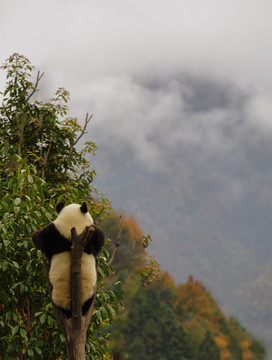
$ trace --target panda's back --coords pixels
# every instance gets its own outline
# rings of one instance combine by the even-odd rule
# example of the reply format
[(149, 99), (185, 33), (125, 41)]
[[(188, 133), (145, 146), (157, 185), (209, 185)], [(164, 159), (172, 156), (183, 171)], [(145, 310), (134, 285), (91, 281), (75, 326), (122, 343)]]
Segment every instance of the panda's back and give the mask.
[(82, 300), (82, 304), (94, 295), (94, 289), (97, 280), (96, 263), (95, 257), (91, 254), (86, 254), (88, 253), (83, 252), (81, 260), (81, 282)]
[[(53, 287), (52, 296), (53, 300), (56, 305), (61, 307), (66, 310), (71, 310), (71, 293), (70, 280), (71, 258), (71, 251), (66, 251), (61, 253), (57, 254), (52, 257), (50, 270), (49, 275), (50, 281)], [(81, 260), (81, 283), (82, 301), (82, 305), (86, 301), (91, 298), (94, 293), (94, 287), (96, 283), (97, 278), (96, 269), (96, 262), (94, 256), (90, 254), (83, 252)]]

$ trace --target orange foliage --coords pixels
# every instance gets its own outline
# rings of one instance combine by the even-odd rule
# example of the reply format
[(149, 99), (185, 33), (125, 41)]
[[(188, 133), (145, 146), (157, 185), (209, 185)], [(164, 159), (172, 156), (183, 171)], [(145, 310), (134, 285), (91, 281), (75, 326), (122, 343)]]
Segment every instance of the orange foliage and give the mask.
[(231, 359), (231, 355), (228, 349), (228, 347), (230, 343), (229, 337), (223, 334), (219, 334), (221, 335), (215, 336), (215, 340), (220, 349), (221, 360), (229, 360)]
[(247, 340), (244, 340), (241, 342), (241, 346), (243, 350), (243, 359), (246, 360), (251, 360), (253, 359), (253, 355), (251, 351), (250, 352), (250, 347), (252, 344), (251, 342)]
[(222, 334), (217, 336), (216, 335), (215, 340), (218, 346), (222, 349), (227, 348), (230, 342), (227, 336), (226, 336)]
[(223, 316), (217, 303), (211, 296), (208, 291), (204, 288), (200, 282), (194, 280), (192, 276), (190, 276), (187, 283), (183, 284), (177, 286), (176, 297), (176, 302), (175, 306), (178, 314), (182, 318), (185, 314), (193, 316), (199, 319), (205, 319), (214, 324)]
[(136, 221), (132, 216), (127, 216), (123, 214), (122, 215), (122, 226), (128, 228), (130, 235), (131, 242), (132, 248), (134, 248), (136, 244), (137, 241), (141, 241), (143, 236), (143, 233), (140, 227)]
[(163, 276), (163, 278), (161, 282), (163, 288), (164, 287), (171, 288), (171, 289), (175, 289), (176, 285), (175, 286), (175, 282), (174, 280), (168, 272), (165, 272)]
[(221, 360), (230, 360), (232, 359), (230, 351), (226, 348), (222, 349), (220, 349), (220, 356)]

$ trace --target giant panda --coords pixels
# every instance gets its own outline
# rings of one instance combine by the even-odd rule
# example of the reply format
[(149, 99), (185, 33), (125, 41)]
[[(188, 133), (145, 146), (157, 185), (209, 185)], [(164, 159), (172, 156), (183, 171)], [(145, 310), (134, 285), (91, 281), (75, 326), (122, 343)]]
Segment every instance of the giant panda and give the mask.
[[(62, 309), (67, 316), (71, 316), (70, 270), (71, 266), (71, 230), (74, 226), (78, 234), (82, 233), (86, 227), (94, 224), (93, 220), (84, 201), (82, 205), (75, 204), (71, 204), (67, 206), (62, 202), (56, 205), (56, 210), (58, 214), (57, 219), (44, 228), (36, 232), (32, 235), (32, 239), (35, 246), (44, 253), (50, 263), (49, 278), (53, 288), (52, 293), (52, 299), (55, 304)], [(94, 294), (97, 277), (96, 264), (98, 260), (98, 256), (101, 249), (104, 244), (105, 238), (102, 230), (95, 226), (95, 230), (91, 239), (86, 245), (82, 254), (81, 263), (81, 283), (82, 305), (82, 315), (86, 314), (93, 301)]]

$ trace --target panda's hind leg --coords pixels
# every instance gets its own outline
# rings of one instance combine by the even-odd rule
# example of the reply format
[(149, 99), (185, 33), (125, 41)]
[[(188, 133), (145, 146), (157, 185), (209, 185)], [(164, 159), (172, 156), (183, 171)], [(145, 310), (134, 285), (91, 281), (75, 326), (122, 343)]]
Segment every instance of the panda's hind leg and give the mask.
[[(94, 300), (94, 296), (93, 296), (85, 302), (82, 307), (82, 314), (83, 316), (86, 315)], [(62, 308), (58, 306), (59, 309), (64, 313), (67, 318), (71, 318), (72, 314), (72, 312), (71, 310), (67, 310)]]
[(71, 310), (67, 310), (60, 307), (58, 307), (66, 316), (67, 318), (71, 318), (72, 314), (72, 311)]
[(91, 298), (86, 301), (85, 302), (82, 307), (82, 315), (86, 315), (94, 300), (94, 296), (91, 297)]

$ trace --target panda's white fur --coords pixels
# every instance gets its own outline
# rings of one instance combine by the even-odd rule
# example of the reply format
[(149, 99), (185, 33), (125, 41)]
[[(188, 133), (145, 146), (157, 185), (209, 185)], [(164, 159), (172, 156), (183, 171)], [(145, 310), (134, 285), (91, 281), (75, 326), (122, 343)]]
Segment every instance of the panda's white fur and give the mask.
[(62, 235), (67, 239), (71, 240), (71, 228), (75, 227), (78, 234), (82, 233), (86, 226), (89, 226), (94, 224), (93, 220), (89, 212), (83, 213), (80, 209), (81, 206), (77, 204), (71, 204), (64, 207), (60, 212), (57, 218), (53, 223), (57, 229), (60, 233)]
[[(55, 304), (66, 310), (70, 310), (71, 308), (70, 276), (71, 260), (71, 253), (68, 251), (58, 254), (54, 255), (51, 261), (51, 265), (49, 275), (50, 281), (53, 285), (52, 298)], [(91, 298), (94, 293), (94, 287), (97, 280), (95, 259), (93, 255), (90, 255), (83, 252), (81, 260), (81, 284), (82, 304), (83, 306), (84, 302)]]
[[(49, 275), (50, 281), (53, 287), (52, 298), (55, 304), (66, 310), (71, 310), (70, 280), (71, 254), (68, 250), (67, 251), (57, 254), (52, 257)], [(82, 233), (86, 226), (93, 225), (93, 220), (89, 212), (83, 213), (80, 209), (80, 205), (76, 204), (71, 204), (64, 207), (60, 212), (56, 220), (53, 222), (56, 228), (60, 233), (63, 236), (67, 239), (71, 240), (71, 230), (74, 226), (78, 234)], [(94, 287), (97, 281), (96, 264), (94, 256), (83, 252), (81, 260), (81, 282), (82, 304), (87, 300), (91, 298), (94, 293)]]

